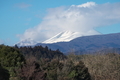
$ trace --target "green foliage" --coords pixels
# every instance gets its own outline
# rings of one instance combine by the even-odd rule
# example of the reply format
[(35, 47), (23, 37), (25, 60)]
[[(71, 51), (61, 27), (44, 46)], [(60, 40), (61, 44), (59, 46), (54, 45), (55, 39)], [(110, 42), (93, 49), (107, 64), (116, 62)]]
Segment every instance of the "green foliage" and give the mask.
[(76, 73), (75, 69), (74, 71), (73, 69), (68, 76), (71, 78), (75, 77), (76, 75), (77, 77)]
[(87, 69), (82, 61), (80, 61), (74, 68), (75, 72), (76, 71), (74, 75), (74, 80), (90, 80), (90, 74), (88, 72), (88, 67)]
[(9, 71), (5, 69), (1, 66), (0, 67), (0, 80), (9, 80), (10, 74), (9, 76)]
[(10, 77), (16, 76), (15, 69), (15, 68), (19, 67), (23, 65), (25, 61), (24, 56), (16, 49), (15, 48), (3, 45), (0, 45), (0, 65), (4, 68), (8, 70), (10, 74)]
[(88, 69), (87, 69), (82, 61), (77, 62), (73, 62), (73, 61), (69, 59), (63, 60), (62, 61), (58, 59), (54, 59), (50, 61), (46, 61), (46, 59), (43, 63), (43, 61), (41, 62), (40, 60), (40, 64), (43, 64), (44, 62), (44, 65), (41, 65), (41, 68), (47, 72), (47, 76), (48, 80), (91, 80), (90, 77), (90, 73), (89, 75)]
[[(47, 48), (49, 47), (42, 48), (44, 47), (39, 46), (31, 47), (19, 47), (21, 48), (15, 47), (11, 47), (3, 45), (0, 45), (0, 65), (7, 70), (8, 70), (8, 74), (10, 74), (10, 80), (16, 80), (20, 79), (21, 80), (91, 80), (90, 73), (89, 75), (88, 69), (81, 60), (78, 59), (80, 57), (77, 57), (74, 55), (69, 56), (68, 58), (64, 55), (59, 50), (53, 51), (49, 49)], [(26, 56), (26, 60), (24, 57), (20, 52), (22, 52), (24, 55), (29, 54), (33, 55), (33, 57), (29, 56)], [(77, 59), (75, 59), (76, 57)]]
[(58, 50), (54, 51), (50, 49), (48, 49), (47, 45), (46, 47), (38, 46), (33, 47), (29, 46), (28, 47), (24, 46), (26, 47), (19, 47), (21, 48), (16, 47), (19, 51), (25, 55), (32, 55), (36, 57), (38, 59), (43, 58), (47, 58), (52, 59), (57, 57), (57, 58), (61, 59), (65, 59), (66, 57), (63, 53)]
[(24, 57), (19, 51), (12, 47), (1, 45), (0, 46), (0, 62), (1, 66), (6, 67), (16, 67), (21, 66), (24, 62), (25, 61)]
[[(58, 50), (54, 51), (50, 50), (47, 46), (44, 48), (42, 46), (28, 47), (20, 47), (20, 48), (16, 46), (15, 47), (11, 47), (3, 45), (0, 45), (0, 80), (22, 80), (91, 80), (92, 77), (92, 80), (119, 80), (120, 78), (120, 54), (110, 54), (112, 53), (106, 54), (89, 54), (77, 55), (71, 54), (66, 57), (65, 55)], [(22, 52), (25, 56), (28, 54), (30, 54), (34, 56), (34, 57), (29, 56), (25, 59), (23, 55), (21, 54)], [(88, 71), (89, 68), (89, 73)], [(18, 76), (20, 77), (17, 77)]]

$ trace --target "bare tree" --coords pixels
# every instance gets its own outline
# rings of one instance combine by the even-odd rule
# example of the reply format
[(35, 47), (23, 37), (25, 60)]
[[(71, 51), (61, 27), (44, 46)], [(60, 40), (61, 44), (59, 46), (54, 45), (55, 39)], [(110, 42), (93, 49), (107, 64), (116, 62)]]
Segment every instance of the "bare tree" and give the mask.
[(37, 62), (36, 58), (32, 56), (28, 57), (26, 60), (26, 64), (23, 65), (18, 71), (18, 77), (22, 80), (45, 80), (45, 79), (47, 75), (44, 71), (41, 70), (40, 66)]

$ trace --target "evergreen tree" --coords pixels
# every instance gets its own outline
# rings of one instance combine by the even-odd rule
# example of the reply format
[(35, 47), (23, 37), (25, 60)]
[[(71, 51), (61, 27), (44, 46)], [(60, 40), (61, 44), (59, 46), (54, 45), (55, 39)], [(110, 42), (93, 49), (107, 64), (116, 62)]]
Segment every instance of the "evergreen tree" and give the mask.
[(3, 68), (0, 64), (0, 80), (9, 80), (10, 75), (8, 70)]
[(24, 64), (25, 60), (24, 56), (19, 52), (20, 51), (12, 47), (3, 45), (0, 45), (0, 63), (1, 67), (2, 67), (7, 70), (8, 70), (9, 74), (10, 74), (10, 78), (17, 76), (16, 75), (15, 68), (16, 68), (20, 67)]

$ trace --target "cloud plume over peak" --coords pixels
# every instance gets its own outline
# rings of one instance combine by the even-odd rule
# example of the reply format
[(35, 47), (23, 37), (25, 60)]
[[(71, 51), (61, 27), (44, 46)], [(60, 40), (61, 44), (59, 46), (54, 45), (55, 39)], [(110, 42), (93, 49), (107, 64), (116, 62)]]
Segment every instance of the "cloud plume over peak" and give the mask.
[(61, 7), (53, 8), (48, 10), (48, 14), (44, 17), (42, 22), (37, 26), (33, 28), (31, 28), (25, 31), (23, 34), (19, 35), (20, 39), (21, 40), (22, 40), (26, 39), (31, 38), (37, 41), (41, 42), (53, 36), (62, 31), (68, 30), (73, 31), (80, 32), (81, 34), (82, 35), (87, 36), (85, 35), (90, 35), (101, 34), (95, 30), (94, 29), (94, 28), (102, 26), (105, 26), (113, 24), (118, 23), (120, 22), (120, 3), (116, 3), (112, 4), (108, 3), (102, 4), (97, 4), (94, 2), (88, 2), (80, 5), (74, 5), (67, 7)]

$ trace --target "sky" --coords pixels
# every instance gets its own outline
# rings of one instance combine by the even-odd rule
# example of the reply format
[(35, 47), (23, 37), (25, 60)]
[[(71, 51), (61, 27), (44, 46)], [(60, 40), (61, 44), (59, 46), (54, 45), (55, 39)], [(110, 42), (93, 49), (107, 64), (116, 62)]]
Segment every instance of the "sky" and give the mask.
[(83, 35), (93, 35), (102, 34), (119, 33), (120, 31), (120, 0), (74, 0), (0, 0), (0, 44), (3, 44), (12, 46), (17, 43), (21, 41), (29, 38), (39, 42), (42, 42), (51, 37), (52, 37), (60, 32), (68, 30), (76, 32), (80, 32)]

